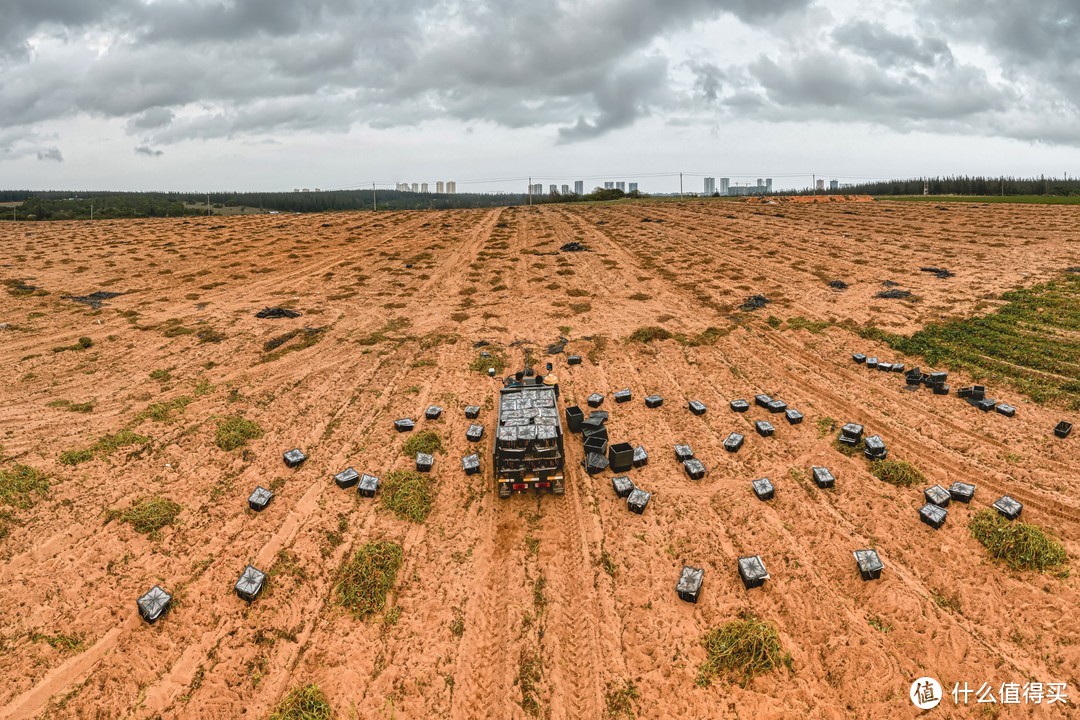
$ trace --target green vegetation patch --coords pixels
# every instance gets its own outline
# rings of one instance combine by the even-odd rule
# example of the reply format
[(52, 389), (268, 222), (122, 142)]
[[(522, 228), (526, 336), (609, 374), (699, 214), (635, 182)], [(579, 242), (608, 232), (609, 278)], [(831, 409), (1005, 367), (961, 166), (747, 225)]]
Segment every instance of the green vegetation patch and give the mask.
[(84, 336), (79, 338), (77, 342), (71, 345), (52, 347), (52, 352), (56, 354), (69, 351), (82, 351), (92, 347), (94, 343), (92, 339)]
[(183, 413), (187, 406), (192, 402), (192, 398), (185, 395), (173, 399), (152, 404), (137, 416), (138, 419), (149, 419), (158, 422), (168, 422), (172, 420), (174, 413)]
[(31, 642), (42, 642), (61, 652), (80, 652), (85, 646), (85, 638), (80, 635), (69, 635), (63, 634), (51, 635), (35, 632), (30, 635)]
[(151, 441), (150, 437), (138, 434), (127, 428), (114, 433), (103, 436), (91, 446), (87, 448), (65, 451), (60, 454), (59, 459), (62, 464), (74, 466), (97, 457), (107, 457), (120, 448), (135, 445), (142, 445)]
[(753, 678), (782, 666), (791, 669), (792, 657), (783, 651), (777, 629), (748, 611), (742, 611), (738, 618), (708, 632), (701, 641), (708, 655), (699, 670), (698, 685), (708, 685), (716, 676), (724, 676), (744, 684)]
[(482, 349), (489, 353), (490, 357), (485, 357), (478, 355), (469, 365), (469, 369), (475, 372), (487, 374), (489, 368), (494, 368), (497, 376), (501, 376), (505, 370), (507, 365), (507, 356), (505, 351), (500, 348), (492, 346), (487, 346)]
[(38, 469), (16, 463), (0, 468), (0, 504), (12, 506), (22, 509), (31, 508), (36, 502), (35, 497), (44, 497), (48, 492), (49, 484), (47, 475)]
[(404, 341), (404, 338), (394, 338), (390, 337), (390, 333), (396, 333), (407, 328), (412, 324), (408, 318), (401, 317), (389, 319), (383, 327), (368, 334), (357, 341), (362, 346), (368, 347), (392, 340)]
[(215, 437), (215, 444), (220, 448), (226, 451), (231, 451), (244, 446), (251, 440), (258, 439), (263, 436), (263, 431), (259, 424), (242, 416), (237, 415), (223, 418), (219, 420)]
[(607, 686), (605, 694), (606, 712), (609, 718), (626, 718), (630, 720), (634, 720), (635, 715), (634, 706), (639, 697), (638, 689), (632, 680), (627, 680), (622, 684), (612, 681)]
[(1013, 570), (1032, 570), (1043, 572), (1063, 566), (1067, 560), (1066, 550), (1060, 542), (1037, 526), (1019, 521), (1010, 521), (1004, 518), (995, 509), (985, 508), (974, 514), (969, 524), (971, 535), (989, 550), (992, 557), (1004, 561)]
[(628, 338), (629, 342), (636, 342), (646, 344), (655, 341), (661, 341), (671, 339), (675, 336), (667, 329), (657, 326), (645, 326), (639, 328), (632, 332)]
[(294, 688), (285, 696), (267, 720), (332, 720), (333, 712), (324, 694), (316, 684), (310, 684), (302, 687)]
[(412, 434), (404, 444), (402, 450), (403, 455), (408, 456), (414, 456), (419, 453), (433, 454), (444, 450), (440, 436), (434, 430), (422, 430)]
[(383, 480), (380, 492), (383, 504), (400, 519), (420, 523), (424, 522), (431, 511), (434, 496), (432, 482), (429, 476), (412, 470), (397, 470), (389, 472)]
[(343, 567), (337, 587), (339, 602), (355, 616), (363, 619), (380, 612), (384, 609), (387, 596), (395, 584), (398, 572), (403, 562), (403, 550), (399, 544), (389, 541), (380, 540), (367, 543), (356, 550)]
[(76, 403), (66, 400), (55, 400), (46, 404), (51, 408), (65, 409), (71, 412), (88, 413), (92, 412), (96, 404), (93, 400), (82, 403)]
[(788, 329), (796, 330), (803, 329), (815, 334), (819, 334), (832, 325), (832, 323), (827, 321), (813, 321), (801, 316), (795, 316), (787, 320)]
[(883, 481), (901, 487), (926, 484), (928, 479), (911, 463), (900, 460), (877, 460), (870, 463), (870, 471), (874, 476)]
[(181, 505), (170, 499), (158, 496), (144, 498), (138, 498), (128, 507), (124, 509), (115, 509), (108, 511), (106, 523), (115, 519), (130, 524), (138, 532), (146, 534), (155, 533), (164, 527), (173, 523), (182, 509)]
[(264, 343), (263, 348), (264, 355), (260, 358), (260, 362), (270, 362), (278, 359), (289, 353), (309, 348), (315, 345), (325, 337), (326, 328), (322, 327), (310, 328), (306, 327), (299, 329), (295, 329), (270, 339)]
[(908, 337), (870, 328), (861, 330), (863, 337), (887, 343), (892, 349), (908, 354), (922, 356), (929, 365), (943, 365), (954, 371), (962, 371), (987, 384), (1008, 384), (1040, 403), (1061, 402), (1073, 409), (1080, 409), (1080, 276), (1069, 275), (1062, 278), (1029, 288), (1007, 292), (1002, 297), (1006, 304), (994, 312), (984, 316), (931, 324)]

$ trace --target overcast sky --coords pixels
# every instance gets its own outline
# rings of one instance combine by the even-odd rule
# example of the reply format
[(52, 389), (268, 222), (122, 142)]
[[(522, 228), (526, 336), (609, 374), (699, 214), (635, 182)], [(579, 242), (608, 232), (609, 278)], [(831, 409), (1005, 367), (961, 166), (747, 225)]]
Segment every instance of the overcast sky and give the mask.
[(772, 176), (777, 187), (809, 186), (811, 175), (844, 180), (946, 174), (1080, 175), (1080, 0), (896, 0), (886, 3), (824, 0), (4, 0), (0, 14), (0, 188), (270, 190), (454, 179), (460, 190), (524, 190), (524, 181), (478, 182), (531, 175), (546, 185), (584, 178), (589, 188), (605, 177), (640, 182), (643, 191), (677, 191), (679, 178), (657, 175), (684, 171), (687, 190), (699, 190), (702, 172), (736, 181)]

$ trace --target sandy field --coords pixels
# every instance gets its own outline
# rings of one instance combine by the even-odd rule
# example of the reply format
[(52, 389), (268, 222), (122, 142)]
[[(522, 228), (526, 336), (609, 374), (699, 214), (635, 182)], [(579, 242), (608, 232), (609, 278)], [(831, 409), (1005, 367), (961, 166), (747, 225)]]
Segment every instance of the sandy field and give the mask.
[[(968, 535), (967, 519), (1006, 492), (1025, 503), (1024, 518), (1058, 535), (1074, 563), (1080, 550), (1080, 437), (1058, 440), (1049, 431), (1068, 411), (1035, 404), (1005, 387), (993, 394), (1019, 408), (1015, 418), (981, 413), (955, 397), (905, 391), (901, 377), (852, 364), (853, 351), (919, 365), (843, 327), (868, 324), (907, 334), (932, 321), (994, 310), (1002, 291), (1045, 281), (1080, 263), (1080, 207), (854, 202), (761, 204), (691, 201), (474, 210), (0, 225), (0, 442), (4, 467), (22, 464), (48, 474), (50, 489), (27, 507), (0, 506), (0, 718), (265, 718), (292, 688), (317, 683), (340, 718), (603, 718), (611, 691), (633, 682), (637, 718), (910, 718), (919, 714), (907, 697), (912, 680), (926, 674), (953, 683), (1069, 682), (1070, 706), (999, 706), (997, 715), (944, 703), (928, 717), (1077, 717), (1080, 689), (1080, 577), (1011, 571)], [(481, 474), (466, 477), (464, 405), (477, 403), (490, 436), (499, 381), (469, 369), (481, 340), (506, 350), (510, 372), (529, 354), (554, 366), (567, 404), (604, 392), (612, 438), (645, 446), (650, 464), (629, 474), (654, 496), (644, 515), (631, 514), (611, 489), (611, 473), (584, 475), (580, 443), (570, 440), (567, 495), (498, 499), (487, 451)], [(413, 465), (391, 423), (402, 416), (441, 434), (447, 451), (435, 458), (435, 508), (424, 524), (399, 520), (378, 502), (336, 487), (331, 476), (348, 466), (380, 476)], [(935, 483), (972, 482), (979, 488), (970, 507), (954, 503), (940, 531), (918, 522), (923, 489), (889, 486), (870, 475), (864, 458), (841, 456), (819, 424), (861, 422)], [(746, 683), (696, 684), (705, 634), (746, 609), (774, 625), (793, 664)], [(386, 613), (361, 621), (340, 607), (333, 592), (342, 562), (359, 545), (382, 537), (402, 544), (405, 558)], [(108, 515), (147, 495), (162, 495), (183, 506), (176, 522), (149, 536)], [(217, 419), (241, 413), (265, 431), (243, 449), (225, 452), (214, 443)], [(785, 400), (807, 417), (795, 427), (757, 407), (737, 415), (726, 404), (764, 392)], [(59, 458), (124, 428), (149, 439), (72, 465)], [(157, 583), (177, 596), (173, 612), (151, 627), (136, 614), (136, 598)], [(272, 573), (266, 592), (248, 607), (231, 589), (248, 562)], [(713, 343), (627, 342), (644, 325), (693, 336), (718, 327)], [(763, 588), (746, 591), (735, 570), (741, 555), (761, 555), (772, 577)], [(698, 604), (683, 603), (673, 590), (683, 563), (706, 569)], [(880, 581), (862, 582), (850, 553), (876, 546), (886, 567)], [(709, 470), (703, 480), (691, 481), (674, 460), (672, 446), (688, 441)], [(830, 467), (838, 479), (833, 491), (818, 490), (805, 476), (812, 464)], [(277, 497), (261, 514), (246, 508), (251, 490), (274, 483)], [(774, 501), (758, 502), (749, 482), (766, 475), (778, 486)], [(281, 304), (303, 313), (296, 319), (256, 319), (256, 310)], [(875, 299), (887, 279), (920, 301)], [(285, 468), (281, 453), (297, 446), (310, 457), (298, 470)], [(835, 323), (819, 333), (787, 326), (792, 317)], [(64, 298), (118, 292), (96, 309)], [(736, 455), (721, 446), (733, 430), (748, 438)], [(760, 311), (739, 310), (756, 293), (773, 301)], [(190, 401), (160, 416), (147, 409), (183, 397)], [(754, 434), (759, 419), (774, 421), (775, 437)], [(918, 270), (924, 264), (950, 268), (948, 280)], [(611, 392), (630, 387), (634, 401), (615, 405)], [(291, 330), (300, 332), (272, 352), (263, 346)], [(447, 408), (439, 421), (422, 420), (431, 403)], [(690, 398), (709, 406), (703, 417), (686, 410)], [(664, 407), (647, 410), (644, 396), (664, 395)], [(559, 253), (571, 240), (586, 244), (589, 252)], [(567, 353), (585, 355), (583, 365), (567, 367)], [(563, 336), (565, 353), (545, 354)]]

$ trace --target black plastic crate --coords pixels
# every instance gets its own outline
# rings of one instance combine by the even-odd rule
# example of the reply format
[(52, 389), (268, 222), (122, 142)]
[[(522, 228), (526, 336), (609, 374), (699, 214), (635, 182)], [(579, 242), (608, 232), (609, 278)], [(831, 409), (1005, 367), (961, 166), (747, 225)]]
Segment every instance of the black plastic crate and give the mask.
[(904, 372), (906, 367), (904, 363), (892, 363), (892, 372)]
[(989, 412), (993, 410), (997, 404), (995, 400), (988, 398), (984, 398), (975, 402), (975, 406), (979, 409), (984, 412)]
[(484, 425), (475, 423), (468, 426), (466, 433), (466, 439), (470, 442), (479, 442), (483, 436), (484, 430)]
[(935, 529), (939, 529), (945, 522), (948, 512), (945, 508), (927, 502), (920, 510), (919, 513), (921, 521), (929, 525)]
[(375, 496), (379, 483), (379, 478), (370, 474), (364, 473), (361, 478), (358, 484), (358, 496), (371, 498)]
[(596, 431), (603, 429), (606, 423), (607, 418), (606, 413), (602, 415), (590, 414), (591, 415), (581, 421), (581, 430), (588, 435), (592, 434)]
[(946, 383), (942, 382), (936, 382), (931, 385), (932, 390), (935, 395), (948, 395), (950, 391), (950, 385)]
[(733, 411), (738, 412), (745, 412), (749, 409), (750, 405), (746, 400), (742, 399), (738, 399), (730, 401), (730, 407)]
[(972, 399), (979, 400), (984, 399), (986, 392), (986, 387), (981, 385), (974, 385), (970, 387), (972, 391), (971, 394)]
[(481, 407), (477, 405), (470, 405), (466, 406), (464, 411), (466, 419), (476, 419), (480, 415)]
[(408, 418), (403, 418), (394, 421), (394, 427), (399, 432), (407, 432), (413, 430), (415, 426), (414, 421)]
[(766, 477), (752, 481), (752, 487), (755, 494), (759, 500), (766, 501), (772, 499), (775, 494), (775, 488), (770, 479)]
[(840, 438), (842, 442), (846, 439), (856, 445), (860, 441), (861, 441), (864, 430), (864, 426), (856, 423), (847, 423), (841, 427), (841, 433)]
[(687, 475), (693, 480), (699, 480), (703, 478), (706, 472), (706, 469), (703, 463), (695, 457), (687, 460), (683, 463), (684, 469)]
[(596, 408), (600, 406), (603, 402), (604, 396), (598, 393), (594, 393), (587, 397), (587, 402), (588, 406), (592, 408)]
[(608, 451), (609, 464), (612, 471), (617, 473), (626, 472), (633, 468), (634, 447), (628, 443), (623, 442), (614, 444), (609, 446)]
[(443, 409), (441, 406), (433, 405), (427, 408), (425, 412), (425, 418), (428, 420), (436, 420), (442, 415)]
[(623, 403), (628, 402), (632, 400), (632, 391), (628, 388), (614, 392), (613, 396), (617, 404), (618, 403)]
[(814, 483), (820, 488), (831, 488), (835, 486), (836, 479), (829, 469), (824, 467), (814, 466), (812, 469), (812, 475)]
[(757, 394), (754, 398), (756, 405), (763, 408), (767, 408), (768, 404), (772, 402), (772, 398), (770, 396), (763, 394)]
[(627, 498), (627, 506), (630, 511), (640, 515), (643, 514), (651, 498), (651, 493), (644, 491), (639, 488), (635, 488)]
[(755, 422), (755, 429), (760, 436), (765, 437), (773, 436), (775, 429), (769, 421), (759, 420)]
[(1014, 417), (1016, 413), (1016, 409), (1014, 406), (1004, 403), (1000, 403), (995, 408), (996, 412), (1003, 415), (1007, 417)]
[(918, 386), (923, 382), (924, 376), (919, 368), (915, 368), (905, 373), (905, 379), (908, 386)]
[(890, 372), (893, 370), (893, 366), (891, 363), (879, 362), (876, 369), (886, 372)]
[(657, 408), (662, 406), (663, 402), (663, 397), (659, 395), (650, 395), (645, 398), (645, 403), (646, 407), (651, 408)]
[(599, 427), (583, 424), (582, 429), (582, 433), (583, 441), (587, 441), (590, 439), (596, 438), (600, 440), (609, 441), (609, 436), (607, 428), (601, 424)]
[(774, 414), (778, 413), (785, 412), (788, 406), (784, 400), (775, 399), (766, 405), (769, 412)]
[(415, 462), (417, 472), (430, 472), (433, 466), (434, 460), (433, 455), (421, 452), (416, 454)]
[(959, 502), (968, 503), (972, 500), (976, 490), (976, 485), (965, 483), (957, 481), (951, 484), (948, 490), (952, 500)]
[(948, 506), (952, 497), (951, 493), (939, 485), (935, 485), (924, 490), (924, 497), (927, 503), (933, 504), (943, 508)]
[(260, 512), (268, 506), (273, 497), (273, 492), (268, 489), (258, 485), (257, 487), (248, 498), (249, 507), (256, 512)]
[(926, 374), (927, 382), (932, 383), (946, 383), (948, 376), (948, 372), (937, 371)]
[(283, 454), (283, 460), (287, 467), (296, 468), (308, 459), (300, 449), (293, 449)]
[(264, 586), (267, 575), (265, 573), (251, 565), (247, 565), (239, 578), (235, 584), (234, 589), (237, 595), (249, 603), (255, 600), (261, 592)]
[(592, 410), (584, 422), (583, 420), (583, 425), (587, 424), (592, 425), (603, 425), (609, 418), (609, 412), (602, 410)]
[(694, 453), (689, 445), (681, 444), (674, 446), (674, 452), (677, 461), (681, 463), (694, 457)]
[(879, 363), (879, 359), (876, 357), (867, 357), (865, 363), (868, 368), (876, 368)]
[(606, 456), (608, 449), (608, 441), (606, 436), (594, 435), (585, 439), (583, 446), (586, 453), (598, 453)]
[(634, 448), (633, 465), (636, 469), (645, 466), (648, 461), (648, 454), (645, 448), (640, 445)]
[(359, 480), (359, 474), (354, 468), (350, 467), (335, 475), (334, 478), (335, 483), (339, 488), (346, 489), (355, 486)]
[(618, 498), (627, 498), (635, 488), (633, 483), (628, 476), (623, 475), (621, 476), (614, 476), (612, 479), (612, 486)]
[(577, 433), (581, 432), (584, 414), (581, 408), (576, 406), (566, 406), (565, 413), (567, 431), (571, 433)]
[(481, 471), (479, 455), (475, 453), (462, 457), (462, 466), (466, 475), (471, 475), (479, 473)]
[(770, 577), (766, 569), (760, 556), (746, 556), (738, 558), (738, 571), (746, 589), (750, 589), (759, 587), (765, 583)]
[(703, 582), (704, 569), (688, 566), (684, 566), (681, 571), (679, 580), (676, 587), (676, 591), (679, 598), (684, 601), (692, 603), (697, 603)]
[(964, 387), (958, 389), (956, 394), (960, 398), (967, 399), (973, 397), (974, 392), (972, 386)]
[(137, 599), (137, 605), (140, 616), (148, 623), (152, 624), (167, 614), (171, 606), (172, 595), (156, 584), (146, 593)]
[(852, 356), (853, 361), (858, 364), (866, 363), (867, 358), (866, 354), (861, 353), (854, 353)]
[(886, 446), (882, 439), (879, 435), (874, 435), (866, 438), (864, 444), (864, 455), (871, 460), (881, 460), (886, 458), (888, 453)]
[(695, 415), (700, 416), (705, 414), (707, 409), (705, 405), (701, 402), (696, 400), (692, 400), (688, 402), (688, 407), (691, 412)]
[(864, 581), (874, 580), (879, 578), (884, 567), (876, 550), (870, 549), (861, 549), (853, 552), (861, 576)]
[(785, 416), (790, 425), (800, 424), (804, 419), (804, 415), (798, 409), (790, 408), (785, 411)]
[(1069, 436), (1073, 427), (1072, 424), (1066, 421), (1061, 421), (1054, 427), (1054, 434), (1058, 437), (1063, 439)]
[(582, 462), (582, 464), (588, 474), (593, 475), (602, 472), (608, 468), (609, 464), (607, 456), (603, 452), (587, 451), (585, 457)]
[(726, 451), (733, 453), (737, 452), (742, 446), (746, 438), (741, 434), (733, 432), (725, 439), (723, 445)]
[(567, 357), (567, 361), (568, 365), (580, 365), (582, 362), (582, 357), (578, 355), (571, 355)]
[(1005, 495), (993, 503), (993, 507), (1004, 517), (1009, 520), (1014, 520), (1018, 518), (1022, 512), (1023, 504), (1007, 495)]

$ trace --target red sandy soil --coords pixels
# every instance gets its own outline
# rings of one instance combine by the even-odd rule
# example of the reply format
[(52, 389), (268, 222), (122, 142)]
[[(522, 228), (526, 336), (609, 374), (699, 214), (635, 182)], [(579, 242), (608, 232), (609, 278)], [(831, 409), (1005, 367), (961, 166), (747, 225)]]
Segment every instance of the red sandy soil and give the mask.
[[(869, 203), (788, 204), (781, 207), (697, 201), (505, 209), (0, 225), (0, 279), (20, 279), (49, 293), (17, 297), (0, 289), (0, 437), (4, 459), (47, 471), (53, 487), (30, 509), (7, 508), (9, 535), (0, 541), (0, 718), (263, 718), (292, 687), (317, 682), (340, 718), (522, 718), (521, 659), (538, 659), (537, 717), (602, 718), (609, 684), (636, 683), (636, 717), (907, 718), (918, 714), (906, 697), (913, 678), (932, 674), (944, 683), (1069, 682), (1070, 708), (1006, 707), (1003, 717), (1072, 717), (1080, 695), (1079, 579), (1009, 571), (968, 535), (967, 519), (1006, 492), (1025, 502), (1024, 519), (1056, 532), (1074, 561), (1080, 554), (1080, 452), (1048, 432), (1065, 414), (998, 387), (993, 395), (1020, 408), (1015, 418), (980, 413), (958, 399), (904, 391), (899, 377), (852, 364), (855, 350), (916, 364), (835, 324), (819, 334), (766, 325), (767, 315), (860, 324), (907, 332), (936, 319), (992, 310), (1001, 291), (1046, 280), (1080, 263), (1080, 208), (1054, 206)], [(611, 490), (609, 473), (589, 478), (580, 471), (581, 445), (570, 440), (571, 477), (565, 497), (497, 499), (487, 453), (484, 474), (465, 477), (458, 460), (466, 452), (464, 404), (477, 403), (491, 435), (498, 382), (468, 369), (479, 339), (509, 348), (512, 370), (528, 347), (556, 367), (567, 404), (604, 391), (613, 439), (644, 444), (652, 458), (631, 479), (655, 495), (644, 516), (632, 515)], [(425, 524), (401, 522), (375, 502), (335, 488), (331, 475), (348, 466), (378, 475), (412, 465), (391, 422), (405, 415), (442, 434), (449, 451), (436, 459), (437, 500)], [(939, 532), (918, 522), (922, 487), (899, 489), (872, 478), (863, 459), (841, 456), (817, 427), (823, 418), (862, 423), (938, 484), (964, 480), (979, 486), (972, 506), (955, 505)], [(735, 617), (748, 608), (777, 627), (794, 666), (739, 684), (695, 685), (705, 632)], [(401, 612), (395, 623), (356, 620), (334, 601), (336, 572), (351, 549), (378, 537), (402, 543), (405, 561), (390, 603)], [(150, 537), (104, 515), (152, 492), (183, 504), (178, 523)], [(770, 392), (807, 414), (799, 427), (778, 420), (775, 438), (759, 438), (751, 423), (765, 412), (730, 413), (727, 401)], [(130, 425), (153, 441), (72, 467), (58, 463), (59, 454)], [(240, 412), (266, 430), (246, 451), (225, 452), (214, 445), (215, 418)], [(649, 324), (692, 335), (710, 326), (733, 330), (710, 345), (626, 343), (632, 330)], [(303, 326), (326, 328), (319, 343), (263, 363), (265, 341)], [(137, 617), (135, 599), (158, 582), (180, 601), (168, 617), (151, 627)], [(245, 564), (281, 570), (249, 608), (231, 590)], [(760, 553), (773, 579), (760, 590), (744, 591), (736, 573), (737, 556)], [(705, 588), (697, 605), (680, 602), (673, 589), (682, 563), (705, 567)], [(850, 552), (876, 546), (887, 568), (879, 582), (861, 582)], [(672, 459), (673, 444), (688, 441), (710, 473), (691, 482)], [(185, 395), (194, 400), (169, 423), (136, 418), (149, 404)], [(275, 501), (259, 515), (245, 509), (252, 488), (281, 480)], [(562, 333), (587, 360), (576, 368), (543, 350)], [(835, 491), (818, 491), (801, 472), (820, 463), (839, 477)], [(97, 311), (61, 298), (97, 290), (123, 292)], [(169, 320), (224, 336), (218, 343), (164, 332)], [(917, 294), (919, 302), (873, 299), (885, 279)], [(255, 310), (285, 303), (305, 314), (295, 320), (258, 320)], [(779, 488), (771, 503), (756, 501), (748, 483), (765, 475)], [(371, 346), (358, 343), (396, 317), (411, 323)], [(302, 447), (311, 459), (296, 471), (283, 467), (281, 452)], [(40, 638), (63, 633), (83, 640), (75, 650), (54, 649)], [(737, 309), (746, 296), (761, 293), (774, 303), (751, 314)], [(57, 399), (97, 403), (89, 415), (48, 406)], [(733, 430), (748, 436), (739, 454), (724, 453), (721, 442)], [(917, 270), (930, 263), (957, 272), (945, 281)], [(82, 336), (95, 341), (88, 350), (52, 353)], [(970, 717), (948, 700), (933, 717)], [(628, 386), (634, 402), (615, 406), (609, 394)], [(446, 406), (442, 420), (422, 421), (425, 406)], [(686, 411), (688, 398), (709, 405), (702, 418)], [(666, 397), (662, 409), (643, 407), (650, 392)], [(572, 239), (593, 251), (558, 254)]]
[(771, 196), (746, 198), (745, 202), (752, 204), (804, 204), (846, 202), (874, 202), (874, 197), (867, 195), (799, 195), (795, 196)]

